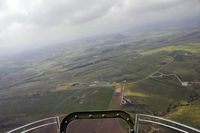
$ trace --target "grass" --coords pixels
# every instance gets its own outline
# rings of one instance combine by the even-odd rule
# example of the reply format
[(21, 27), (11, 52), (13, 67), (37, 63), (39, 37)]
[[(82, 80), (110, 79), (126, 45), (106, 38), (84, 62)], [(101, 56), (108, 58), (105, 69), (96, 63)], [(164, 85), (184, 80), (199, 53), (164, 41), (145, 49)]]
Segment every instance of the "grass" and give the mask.
[[(1, 105), (3, 105), (7, 104), (8, 105), (0, 110), (1, 114), (0, 116), (1, 120), (0, 122), (1, 128), (8, 127), (3, 130), (8, 130), (10, 126), (11, 127), (14, 127), (46, 117), (55, 115), (60, 114), (67, 114), (71, 112), (79, 111), (96, 110), (106, 110), (109, 106), (109, 102), (112, 96), (113, 90), (113, 88), (110, 88), (103, 87), (99, 88), (93, 88), (74, 90), (70, 90), (54, 92), (49, 92), (41, 96), (37, 96), (33, 97), (27, 96), (10, 99), (7, 99), (1, 100)], [(83, 94), (87, 96), (83, 99), (84, 103), (80, 105), (80, 100), (76, 97), (83, 95)], [(2, 112), (8, 112), (6, 113), (10, 115), (3, 115), (4, 113)]]
[(192, 95), (192, 91), (188, 89), (183, 87), (173, 78), (169, 78), (167, 79), (159, 79), (157, 80), (153, 79), (149, 79), (142, 81), (138, 83), (134, 83), (129, 85), (126, 89), (125, 94), (127, 94), (130, 99), (136, 104), (141, 105), (145, 107), (141, 109), (140, 106), (137, 109), (131, 108), (137, 111), (146, 112), (156, 115), (163, 115), (168, 112), (167, 111), (171, 103), (172, 104), (176, 105), (179, 101), (184, 100), (188, 101), (190, 98), (191, 93)]
[[(193, 101), (191, 108), (187, 106), (180, 107), (180, 105), (185, 105), (191, 102), (191, 97), (193, 94), (200, 95), (199, 86), (191, 87), (183, 87), (174, 77), (151, 79), (146, 79), (147, 76), (158, 70), (164, 73), (171, 74), (177, 74), (184, 81), (193, 81), (200, 80), (200, 58), (200, 41), (198, 35), (188, 36), (192, 32), (187, 30), (181, 31), (176, 30), (165, 31), (155, 31), (147, 33), (130, 34), (126, 33), (126, 37), (109, 36), (91, 40), (84, 40), (67, 45), (54, 46), (37, 51), (29, 54), (18, 56), (9, 60), (5, 60), (0, 63), (0, 114), (5, 114), (0, 116), (0, 123), (1, 127), (0, 132), (20, 125), (29, 122), (48, 116), (59, 114), (64, 114), (75, 111), (94, 110), (119, 109), (127, 111), (131, 113), (146, 113), (163, 116), (171, 114), (169, 118), (185, 122), (182, 118), (182, 115), (186, 115), (189, 123), (193, 118), (196, 123), (190, 123), (195, 126), (200, 123), (197, 119), (200, 115), (195, 108), (199, 106), (198, 102)], [(128, 84), (125, 91), (128, 98), (134, 102), (134, 105), (119, 106), (120, 101), (119, 96), (113, 95), (114, 87), (121, 87), (125, 79)], [(83, 104), (76, 98), (84, 94), (87, 96), (83, 99)], [(168, 58), (171, 63), (167, 65), (162, 65), (162, 62)], [(88, 86), (94, 83), (94, 81), (100, 82), (97, 86), (92, 88)], [(36, 92), (41, 95), (34, 97), (28, 96)], [(80, 86), (76, 87), (70, 86), (74, 83), (80, 83)], [(185, 113), (191, 110), (196, 115), (196, 119), (191, 113)], [(171, 57), (175, 60), (171, 62)]]
[(200, 100), (196, 101), (187, 106), (185, 106), (179, 107), (174, 110), (165, 117), (169, 119), (175, 120), (184, 124), (186, 124), (194, 127), (200, 129), (200, 124), (199, 126), (200, 120), (200, 111), (199, 113), (200, 107)]
[[(174, 62), (170, 64), (166, 67), (161, 70), (166, 73), (171, 73), (176, 74), (184, 81), (191, 81), (200, 80), (200, 76), (199, 69), (200, 58), (195, 56), (196, 55), (190, 56), (186, 56), (182, 55), (182, 52), (178, 51), (180, 52), (175, 52), (171, 55), (174, 56)], [(181, 56), (181, 61), (179, 57), (179, 56)]]
[(180, 50), (190, 52), (194, 54), (200, 55), (199, 52), (200, 54), (200, 43), (191, 43), (182, 45), (174, 46), (168, 46), (155, 49), (151, 50), (149, 50), (142, 53), (145, 54), (149, 55), (150, 53), (150, 55), (158, 52), (165, 51), (169, 52), (178, 51)]

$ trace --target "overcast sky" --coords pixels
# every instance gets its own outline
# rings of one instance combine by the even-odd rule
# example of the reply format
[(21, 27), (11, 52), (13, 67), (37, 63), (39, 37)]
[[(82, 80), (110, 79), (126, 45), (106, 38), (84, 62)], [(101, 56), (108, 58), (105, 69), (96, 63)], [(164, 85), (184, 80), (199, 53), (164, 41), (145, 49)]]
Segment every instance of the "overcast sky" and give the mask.
[(165, 20), (175, 20), (195, 16), (200, 16), (200, 0), (0, 0), (0, 54), (7, 50), (18, 51), (24, 48), (28, 48), (45, 45), (51, 43), (61, 42), (78, 38), (82, 38), (88, 36), (98, 35), (116, 32), (120, 32), (122, 30), (133, 28), (139, 24), (143, 24), (162, 21)]

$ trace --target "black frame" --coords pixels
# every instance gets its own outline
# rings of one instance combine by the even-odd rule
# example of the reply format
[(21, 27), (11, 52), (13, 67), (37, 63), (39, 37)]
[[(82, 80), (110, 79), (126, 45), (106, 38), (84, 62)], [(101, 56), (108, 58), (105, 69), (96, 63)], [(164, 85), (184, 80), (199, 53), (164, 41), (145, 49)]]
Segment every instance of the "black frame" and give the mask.
[(115, 111), (96, 111), (80, 112), (75, 112), (68, 115), (62, 120), (60, 128), (60, 133), (66, 133), (66, 130), (70, 122), (74, 121), (72, 120), (83, 119), (99, 119), (114, 118), (118, 118), (122, 119), (127, 122), (127, 123), (129, 126), (129, 131), (130, 133), (134, 133), (134, 122), (131, 116), (127, 113), (123, 111), (117, 110), (113, 110)]

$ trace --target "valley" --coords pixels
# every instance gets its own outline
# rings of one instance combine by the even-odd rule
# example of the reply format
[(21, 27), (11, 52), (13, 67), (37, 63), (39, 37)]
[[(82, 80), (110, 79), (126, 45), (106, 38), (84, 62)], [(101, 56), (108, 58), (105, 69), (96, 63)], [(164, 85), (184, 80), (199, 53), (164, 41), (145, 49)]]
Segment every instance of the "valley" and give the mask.
[[(200, 47), (200, 28), (187, 30), (183, 29), (142, 32), (138, 34), (132, 33), (128, 33), (78, 41), (73, 42), (69, 45), (61, 44), (58, 46), (53, 46), (30, 53), (14, 57), (10, 60), (0, 59), (0, 132), (3, 132), (26, 123), (51, 116), (66, 114), (77, 111), (98, 110), (110, 110), (114, 109), (127, 111), (132, 114), (137, 113), (141, 113), (150, 114), (163, 117), (187, 124), (196, 128), (200, 128)], [(121, 104), (121, 95), (130, 100), (132, 103)]]

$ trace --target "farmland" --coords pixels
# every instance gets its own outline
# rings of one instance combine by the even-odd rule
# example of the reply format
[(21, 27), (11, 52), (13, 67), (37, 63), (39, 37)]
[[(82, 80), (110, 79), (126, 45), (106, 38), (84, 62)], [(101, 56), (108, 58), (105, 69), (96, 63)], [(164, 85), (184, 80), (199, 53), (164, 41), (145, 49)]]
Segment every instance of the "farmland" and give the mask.
[[(46, 117), (55, 115), (66, 114), (76, 111), (95, 110), (120, 109), (133, 113), (146, 113), (164, 117), (178, 121), (199, 128), (200, 123), (199, 119), (200, 115), (200, 108), (199, 104), (200, 100), (200, 84), (194, 84), (190, 86), (184, 86), (174, 77), (164, 77), (152, 78), (148, 76), (157, 71), (167, 74), (175, 74), (179, 76), (182, 81), (195, 82), (200, 81), (200, 29), (184, 30), (179, 31), (173, 30), (153, 31), (137, 34), (131, 33), (127, 33), (71, 42), (70, 44), (61, 44), (42, 49), (14, 57), (10, 59), (0, 59), (0, 132), (8, 130), (26, 123)], [(122, 87), (124, 79), (127, 83), (124, 92), (125, 96), (133, 102), (133, 104), (120, 105), (119, 101), (119, 97), (114, 94), (116, 88)], [(169, 63), (162, 62), (172, 57), (174, 60)]]

